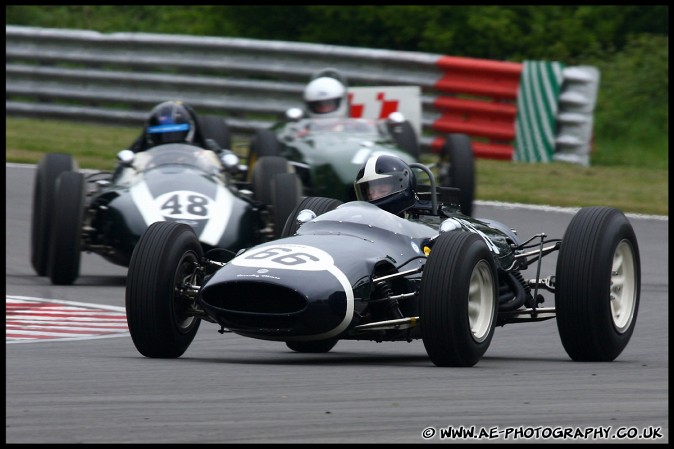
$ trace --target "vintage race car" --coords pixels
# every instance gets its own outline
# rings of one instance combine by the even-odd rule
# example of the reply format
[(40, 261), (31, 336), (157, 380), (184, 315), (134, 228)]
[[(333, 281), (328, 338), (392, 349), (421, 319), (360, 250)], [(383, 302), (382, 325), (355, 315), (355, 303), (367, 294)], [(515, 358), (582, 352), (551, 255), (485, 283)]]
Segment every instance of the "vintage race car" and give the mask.
[[(271, 128), (256, 131), (249, 146), (248, 166), (253, 167), (259, 157), (272, 155), (286, 157), (294, 166), (302, 181), (305, 195), (334, 198), (346, 202), (356, 199), (352, 184), (358, 169), (368, 157), (383, 152), (397, 156), (408, 163), (419, 162), (420, 152), (416, 133), (409, 121), (399, 112), (392, 113), (387, 119), (343, 118), (304, 118), (300, 109), (292, 108), (286, 114), (289, 121), (277, 124)], [(464, 134), (449, 134), (436, 163), (430, 165), (438, 175), (439, 185), (446, 187), (457, 187), (460, 191), (458, 200), (463, 214), (471, 215), (474, 197), (475, 181), (473, 151), (469, 137)]]
[(301, 183), (286, 160), (280, 157), (264, 157), (257, 163), (252, 184), (245, 181), (246, 169), (232, 152), (220, 153), (188, 144), (164, 144), (136, 154), (125, 149), (118, 154), (119, 165), (115, 173), (99, 172), (88, 174), (78, 170), (71, 155), (56, 153), (47, 154), (38, 165), (35, 181), (32, 221), (31, 262), (38, 276), (49, 276), (53, 284), (70, 285), (79, 277), (81, 251), (92, 252), (117, 265), (128, 266), (134, 248), (139, 238), (150, 224), (163, 220), (190, 225), (204, 251), (214, 248), (232, 252), (279, 236), (286, 219), (301, 199)]
[[(215, 253), (204, 253), (192, 228), (173, 222), (156, 222), (143, 234), (132, 256), (126, 286), (126, 313), (133, 344), (144, 357), (177, 358), (187, 351), (202, 321), (216, 323), (221, 333), (233, 332), (247, 337), (285, 342), (290, 349), (300, 352), (328, 352), (340, 340), (403, 341), (421, 339), (432, 362), (438, 366), (471, 366), (477, 363), (490, 345), (495, 327), (511, 323), (541, 321), (555, 318), (563, 345), (572, 360), (611, 361), (626, 347), (635, 327), (640, 297), (640, 256), (634, 230), (622, 211), (605, 207), (586, 207), (573, 217), (562, 239), (549, 239), (543, 233), (522, 241), (511, 228), (497, 221), (468, 217), (458, 210), (452, 189), (436, 188), (432, 172), (420, 163), (410, 165), (427, 173), (430, 184), (405, 219), (389, 213), (369, 203), (356, 201), (346, 203), (325, 197), (305, 197), (284, 225), (281, 239), (254, 246), (229, 259)], [(558, 255), (555, 274), (540, 276), (540, 259), (557, 251)], [(554, 294), (555, 307), (542, 307), (543, 290)], [(529, 267), (537, 269), (535, 279), (526, 280), (521, 272)]]

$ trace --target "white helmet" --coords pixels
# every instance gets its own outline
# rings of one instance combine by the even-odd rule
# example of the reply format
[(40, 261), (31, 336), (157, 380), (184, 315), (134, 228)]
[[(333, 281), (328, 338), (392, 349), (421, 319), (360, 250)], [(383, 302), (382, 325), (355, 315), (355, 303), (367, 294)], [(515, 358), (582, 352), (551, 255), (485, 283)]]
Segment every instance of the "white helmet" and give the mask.
[(348, 109), (348, 100), (346, 86), (336, 79), (331, 77), (324, 76), (312, 80), (306, 87), (304, 91), (304, 98), (307, 108), (308, 116), (315, 118), (323, 117), (330, 118), (341, 117), (345, 118), (349, 116)]

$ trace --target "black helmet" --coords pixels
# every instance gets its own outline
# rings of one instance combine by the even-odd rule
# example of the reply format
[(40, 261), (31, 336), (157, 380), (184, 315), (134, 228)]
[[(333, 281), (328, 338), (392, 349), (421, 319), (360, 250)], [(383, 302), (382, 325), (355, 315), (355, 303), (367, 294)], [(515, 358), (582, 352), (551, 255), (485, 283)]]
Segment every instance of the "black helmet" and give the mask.
[(367, 201), (389, 212), (398, 215), (414, 205), (417, 199), (416, 194), (416, 181), (414, 173), (407, 163), (398, 157), (384, 154), (370, 157), (359, 170), (354, 185), (357, 200)]
[(149, 143), (153, 146), (169, 143), (193, 142), (195, 131), (195, 122), (194, 117), (189, 107), (180, 101), (166, 101), (154, 107), (148, 120), (146, 128), (146, 137)]

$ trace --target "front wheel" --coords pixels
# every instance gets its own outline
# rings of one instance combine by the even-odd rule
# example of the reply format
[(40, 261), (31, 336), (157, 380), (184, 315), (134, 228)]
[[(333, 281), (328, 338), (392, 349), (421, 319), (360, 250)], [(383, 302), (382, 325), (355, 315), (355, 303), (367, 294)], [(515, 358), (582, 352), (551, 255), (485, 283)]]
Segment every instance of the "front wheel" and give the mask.
[(34, 269), (39, 276), (47, 276), (49, 245), (54, 212), (54, 201), (56, 181), (62, 172), (73, 171), (77, 168), (73, 159), (69, 154), (55, 153), (49, 153), (38, 163), (34, 184), (31, 225), (31, 262)]
[(411, 123), (407, 120), (400, 123), (389, 123), (388, 126), (389, 132), (398, 146), (416, 160), (418, 160), (420, 156), (420, 152), (416, 133)]
[(640, 256), (635, 233), (630, 223), (621, 211), (607, 207), (587, 207), (580, 210), (572, 219), (564, 235), (560, 249), (557, 263), (555, 300), (558, 329), (562, 343), (568, 355), (575, 361), (612, 361), (622, 352), (631, 338), (636, 322), (640, 298)]
[(462, 134), (449, 134), (442, 149), (439, 165), (439, 184), (444, 187), (452, 187), (460, 189), (459, 195), (460, 209), (463, 214), (470, 216), (472, 215), (475, 190), (475, 178), (474, 155), (469, 136)]
[(190, 312), (194, 303), (193, 293), (188, 285), (197, 286), (203, 281), (199, 274), (198, 265), (203, 255), (203, 251), (195, 232), (190, 226), (174, 222), (159, 221), (150, 225), (141, 237), (133, 252), (128, 271), (125, 301), (128, 327), (135, 347), (144, 356), (154, 358), (176, 358), (181, 356), (193, 341), (201, 321)]
[(433, 246), (423, 272), (420, 288), (420, 323), (423, 343), (430, 358), (435, 365), (443, 367), (469, 367), (477, 363), (489, 347), (495, 328), (497, 309), (497, 285), (496, 266), (492, 255), (483, 239), (477, 234), (466, 232), (454, 231), (441, 234)]

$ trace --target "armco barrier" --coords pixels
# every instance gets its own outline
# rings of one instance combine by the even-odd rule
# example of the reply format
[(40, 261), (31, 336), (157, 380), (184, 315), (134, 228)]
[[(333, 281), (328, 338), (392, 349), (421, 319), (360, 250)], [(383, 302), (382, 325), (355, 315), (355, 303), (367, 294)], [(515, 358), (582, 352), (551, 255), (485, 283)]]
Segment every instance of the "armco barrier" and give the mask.
[(167, 99), (181, 99), (193, 105), (199, 112), (220, 114), (226, 118), (234, 134), (249, 137), (256, 129), (265, 128), (281, 118), (288, 107), (302, 106), (301, 97), (304, 86), (313, 73), (328, 66), (338, 69), (347, 77), (351, 86), (420, 86), (422, 95), (421, 146), (424, 152), (440, 152), (447, 133), (465, 133), (471, 136), (476, 157), (513, 160), (518, 95), (523, 64), (411, 52), (277, 41), (139, 33), (99, 33), (95, 31), (25, 27), (6, 25), (6, 111), (7, 115), (66, 119), (141, 126), (152, 106)]

